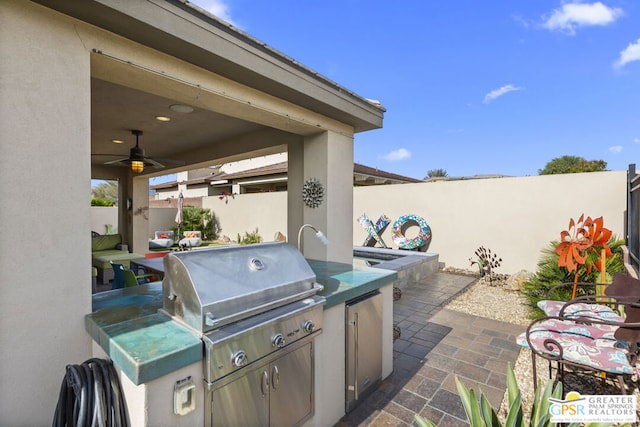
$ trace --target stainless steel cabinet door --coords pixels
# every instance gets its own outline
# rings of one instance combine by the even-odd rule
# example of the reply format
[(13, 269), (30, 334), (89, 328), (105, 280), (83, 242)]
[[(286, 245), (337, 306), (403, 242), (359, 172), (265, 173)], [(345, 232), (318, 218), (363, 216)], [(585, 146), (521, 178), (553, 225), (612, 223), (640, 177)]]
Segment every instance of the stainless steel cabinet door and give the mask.
[(271, 389), (270, 418), (272, 427), (289, 427), (297, 425), (313, 412), (313, 404), (312, 400), (313, 392), (312, 344), (308, 343), (302, 347), (286, 354), (271, 363), (270, 367)]
[(269, 426), (269, 394), (270, 390), (269, 365), (262, 365), (255, 368), (247, 368), (247, 373), (234, 381), (212, 392), (212, 427), (245, 427), (250, 426), (265, 427)]
[(346, 412), (351, 411), (362, 397), (371, 391), (371, 387), (375, 385), (381, 380), (382, 368), (382, 295), (378, 293), (346, 305), (346, 319), (347, 323), (346, 334)]

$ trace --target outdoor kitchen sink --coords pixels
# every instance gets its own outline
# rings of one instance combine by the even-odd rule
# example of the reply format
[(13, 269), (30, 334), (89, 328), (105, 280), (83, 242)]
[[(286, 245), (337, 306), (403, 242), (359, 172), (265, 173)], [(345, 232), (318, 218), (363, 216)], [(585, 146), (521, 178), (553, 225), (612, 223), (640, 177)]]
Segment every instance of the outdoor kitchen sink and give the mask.
[[(93, 297), (93, 313), (86, 315), (86, 328), (97, 344), (95, 356), (111, 358), (122, 376), (127, 401), (143, 400), (149, 411), (141, 411), (139, 406), (128, 406), (133, 425), (155, 425), (164, 421), (179, 426), (201, 425), (205, 426), (255, 424), (320, 426), (336, 423), (344, 413), (344, 327), (335, 327), (344, 323), (344, 302), (380, 288), (387, 297), (386, 316), (389, 332), (383, 332), (391, 355), (392, 298), (391, 285), (397, 276), (395, 272), (332, 262), (306, 260), (296, 248), (286, 243), (279, 242), (173, 253), (165, 256), (165, 281), (97, 294)], [(188, 395), (182, 392), (184, 383), (191, 384)], [(174, 399), (174, 407), (166, 404)]]

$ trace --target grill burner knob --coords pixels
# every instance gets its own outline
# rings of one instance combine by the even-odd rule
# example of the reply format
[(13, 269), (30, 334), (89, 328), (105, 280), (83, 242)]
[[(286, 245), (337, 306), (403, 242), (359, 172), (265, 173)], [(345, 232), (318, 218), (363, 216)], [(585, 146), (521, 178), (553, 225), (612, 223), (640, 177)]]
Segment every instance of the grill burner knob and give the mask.
[(239, 367), (243, 366), (247, 363), (248, 359), (246, 353), (241, 350), (236, 352), (232, 355), (232, 363), (235, 367)]
[(307, 333), (312, 333), (314, 330), (315, 326), (312, 320), (306, 320), (303, 324), (302, 329)]
[(281, 348), (285, 346), (285, 339), (283, 335), (279, 333), (272, 338), (272, 345), (276, 348)]

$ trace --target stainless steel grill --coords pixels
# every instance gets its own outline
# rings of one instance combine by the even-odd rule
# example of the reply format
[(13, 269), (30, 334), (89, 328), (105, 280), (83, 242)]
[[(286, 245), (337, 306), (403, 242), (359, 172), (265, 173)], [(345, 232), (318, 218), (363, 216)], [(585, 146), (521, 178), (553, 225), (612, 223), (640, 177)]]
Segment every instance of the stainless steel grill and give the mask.
[(299, 251), (287, 243), (278, 242), (252, 245), (221, 247), (168, 254), (164, 259), (163, 312), (201, 334), (204, 345), (205, 360), (203, 374), (207, 390), (205, 416), (205, 426), (251, 425), (298, 425), (313, 415), (313, 340), (322, 330), (324, 298), (316, 294), (324, 288), (315, 281), (315, 274)]

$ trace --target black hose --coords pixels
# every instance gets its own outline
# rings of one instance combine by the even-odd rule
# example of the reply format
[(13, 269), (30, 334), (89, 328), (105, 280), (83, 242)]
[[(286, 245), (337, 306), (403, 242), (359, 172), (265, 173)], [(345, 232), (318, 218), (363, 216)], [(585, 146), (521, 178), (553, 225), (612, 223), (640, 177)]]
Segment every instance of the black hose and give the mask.
[(102, 359), (92, 358), (79, 365), (67, 365), (65, 377), (62, 382), (52, 425), (54, 427), (91, 427), (95, 426), (116, 427), (129, 427), (130, 423), (122, 389), (117, 373), (111, 361)]

